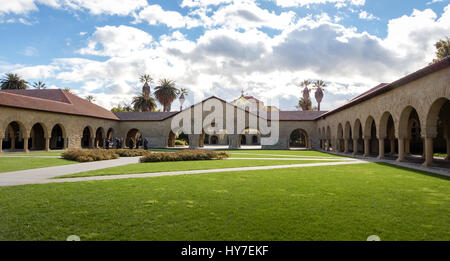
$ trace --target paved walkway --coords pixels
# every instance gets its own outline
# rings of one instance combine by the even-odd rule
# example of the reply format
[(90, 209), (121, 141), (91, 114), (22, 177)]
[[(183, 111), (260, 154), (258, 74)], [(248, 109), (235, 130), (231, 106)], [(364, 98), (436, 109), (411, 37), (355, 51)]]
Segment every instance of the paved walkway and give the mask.
[(134, 178), (144, 178), (166, 176), (182, 175), (203, 174), (207, 173), (230, 172), (246, 171), (267, 170), (281, 169), (292, 168), (304, 168), (308, 167), (329, 166), (343, 165), (360, 164), (367, 163), (366, 161), (352, 160), (354, 161), (342, 162), (314, 163), (308, 164), (281, 165), (275, 166), (244, 167), (234, 168), (224, 168), (220, 169), (200, 170), (182, 171), (160, 172), (153, 173), (131, 174), (115, 175), (105, 176), (101, 176), (85, 177), (75, 178), (53, 179), (45, 179), (37, 180), (32, 183), (27, 184), (41, 184), (56, 183), (75, 182), (86, 181), (109, 180), (123, 179)]
[(50, 167), (10, 172), (0, 173), (0, 186), (8, 186), (30, 184), (37, 184), (55, 177), (63, 175), (68, 175), (83, 172), (90, 171), (119, 166), (131, 164), (138, 163), (140, 157), (132, 157), (128, 158), (124, 157), (125, 158), (121, 158), (113, 160), (92, 162), (59, 166)]

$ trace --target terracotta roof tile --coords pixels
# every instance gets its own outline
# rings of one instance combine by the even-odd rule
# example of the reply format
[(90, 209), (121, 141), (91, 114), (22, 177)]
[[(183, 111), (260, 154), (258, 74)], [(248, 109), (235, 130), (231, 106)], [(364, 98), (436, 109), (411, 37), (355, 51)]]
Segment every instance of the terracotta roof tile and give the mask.
[(75, 95), (59, 89), (47, 89), (45, 90), (4, 90), (0, 91), (0, 106), (5, 106), (44, 111), (76, 115), (93, 117), (114, 120), (119, 120), (114, 113)]
[(113, 113), (122, 121), (161, 121), (166, 119), (178, 113), (179, 112), (115, 112), (117, 113)]

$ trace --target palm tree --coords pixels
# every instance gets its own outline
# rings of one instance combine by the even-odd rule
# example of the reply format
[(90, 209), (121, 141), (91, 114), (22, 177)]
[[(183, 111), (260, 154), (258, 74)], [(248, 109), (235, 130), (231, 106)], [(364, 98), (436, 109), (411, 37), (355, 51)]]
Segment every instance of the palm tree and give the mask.
[(0, 83), (1, 83), (1, 90), (16, 89), (27, 89), (28, 87), (28, 82), (27, 82), (19, 76), (17, 74), (7, 73)]
[(129, 104), (124, 103), (123, 105), (120, 104), (116, 107), (114, 107), (110, 110), (113, 112), (132, 112), (134, 111), (133, 107)]
[(166, 112), (170, 111), (172, 102), (175, 100), (180, 92), (180, 90), (175, 87), (175, 82), (171, 80), (167, 79), (161, 79), (159, 82), (159, 86), (155, 87), (155, 91), (154, 93), (156, 98), (161, 105), (163, 105), (163, 111)]
[(318, 111), (320, 111), (320, 105), (324, 96), (324, 92), (323, 90), (327, 85), (321, 80), (317, 80), (314, 84), (314, 88), (316, 89), (315, 94), (315, 98), (318, 104)]
[(62, 90), (71, 94), (73, 94), (72, 90), (69, 88), (65, 88)]
[(435, 59), (434, 58), (433, 63), (441, 60), (450, 55), (450, 38), (446, 36), (446, 40), (442, 40), (438, 41), (435, 45), (436, 49), (437, 49), (436, 54), (437, 59)]
[(140, 76), (140, 82), (145, 84), (145, 83), (149, 84), (153, 82), (153, 78), (149, 75), (148, 74), (144, 74)]
[(302, 109), (304, 111), (310, 111), (312, 108), (312, 103), (310, 99), (304, 100), (306, 99), (302, 98), (299, 101), (299, 105), (298, 107)]
[(310, 100), (310, 92), (309, 85), (311, 85), (311, 82), (309, 80), (305, 80), (299, 85), (304, 88), (302, 92), (303, 94), (303, 99), (306, 100)]
[(157, 106), (155, 100), (151, 97), (145, 97), (145, 95), (144, 94), (140, 94), (142, 95), (135, 96), (132, 101), (132, 106), (133, 104), (134, 111), (151, 112), (155, 111)]
[(34, 82), (33, 85), (34, 88), (37, 89), (46, 89), (46, 84), (40, 81), (36, 82)]
[(95, 101), (95, 97), (91, 95), (88, 95), (86, 98), (86, 100), (92, 103)]

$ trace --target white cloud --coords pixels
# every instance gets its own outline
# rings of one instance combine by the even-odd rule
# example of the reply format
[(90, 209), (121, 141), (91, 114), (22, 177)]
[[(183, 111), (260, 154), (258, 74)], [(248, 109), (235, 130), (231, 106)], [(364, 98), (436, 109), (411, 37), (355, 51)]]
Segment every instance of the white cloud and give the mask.
[(321, 4), (334, 3), (336, 4), (338, 8), (343, 6), (347, 4), (358, 6), (362, 6), (365, 5), (365, 0), (276, 0), (276, 4), (282, 7), (288, 7), (305, 6), (317, 4)]
[(0, 0), (0, 14), (5, 13), (21, 14), (25, 14), (31, 11), (33, 11), (37, 10), (37, 6), (35, 5), (34, 0)]
[(39, 53), (37, 49), (31, 46), (29, 46), (27, 47), (18, 53), (26, 56), (37, 56)]
[(214, 5), (214, 6), (219, 5), (225, 3), (230, 3), (234, 0), (183, 0), (182, 4), (181, 2), (181, 7), (204, 7)]
[(372, 14), (365, 11), (361, 11), (359, 15), (359, 18), (365, 20), (379, 20), (379, 18)]
[(195, 20), (189, 17), (186, 17), (175, 11), (166, 11), (162, 9), (160, 5), (150, 5), (145, 8), (138, 13), (135, 17), (136, 18), (135, 23), (139, 23), (140, 22), (145, 21), (152, 25), (164, 24), (172, 28), (179, 28), (188, 27), (188, 28), (197, 26), (198, 24)]

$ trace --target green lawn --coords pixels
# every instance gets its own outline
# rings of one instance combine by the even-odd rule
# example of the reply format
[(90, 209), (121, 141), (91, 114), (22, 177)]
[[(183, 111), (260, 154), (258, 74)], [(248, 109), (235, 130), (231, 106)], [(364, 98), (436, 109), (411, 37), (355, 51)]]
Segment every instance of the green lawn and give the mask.
[(3, 172), (17, 171), (22, 170), (39, 168), (55, 166), (71, 164), (75, 164), (76, 162), (63, 159), (55, 158), (44, 158), (22, 157), (0, 157), (0, 173)]
[(328, 161), (302, 160), (251, 160), (246, 160), (230, 159), (228, 160), (196, 161), (174, 162), (166, 162), (144, 163), (133, 164), (122, 166), (74, 174), (55, 177), (58, 178), (69, 178), (80, 177), (97, 176), (114, 175), (131, 174), (150, 173), (174, 171), (211, 169), (245, 167), (261, 166), (284, 165), (318, 163), (325, 163)]
[(449, 179), (440, 178), (413, 171), (380, 164), (369, 164), (240, 172), (158, 177), (154, 178), (115, 180), (6, 187), (0, 187), (0, 240), (64, 240), (70, 235), (78, 235), (83, 240), (247, 240), (263, 241), (270, 240), (350, 240), (365, 241), (369, 235), (377, 235), (383, 240), (450, 240), (450, 186)]
[(2, 156), (59, 156), (65, 151), (59, 150), (55, 151), (47, 151), (49, 152), (43, 151), (36, 151), (28, 153), (24, 153), (18, 152), (8, 153), (0, 154), (0, 158)]
[(262, 154), (275, 155), (296, 156), (305, 156), (326, 157), (342, 157), (340, 156), (334, 155), (326, 153), (324, 153), (316, 151), (311, 151), (291, 150), (225, 150), (232, 155), (251, 154)]

